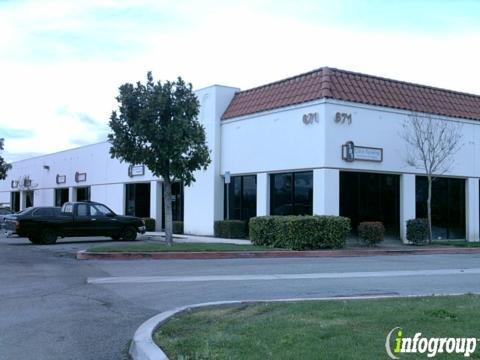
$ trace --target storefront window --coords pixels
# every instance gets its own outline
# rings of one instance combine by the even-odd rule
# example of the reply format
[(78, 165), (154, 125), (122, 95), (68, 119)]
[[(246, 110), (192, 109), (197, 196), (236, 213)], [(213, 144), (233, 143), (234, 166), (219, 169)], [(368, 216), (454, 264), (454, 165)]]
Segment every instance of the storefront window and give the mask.
[(64, 205), (63, 204), (69, 201), (69, 189), (67, 188), (62, 188), (58, 189), (55, 189), (55, 205), (56, 207), (60, 207)]
[(77, 187), (76, 190), (76, 201), (89, 201), (90, 199), (90, 187)]
[(353, 231), (356, 232), (359, 223), (366, 221), (378, 221), (382, 222), (389, 236), (397, 236), (399, 233), (400, 201), (400, 176), (391, 174), (354, 172), (340, 171), (340, 215), (350, 219)]
[(125, 194), (126, 198), (125, 205), (125, 215), (135, 216), (143, 218), (147, 218), (150, 217), (150, 183), (134, 183), (132, 184), (126, 184), (125, 189)]
[[(225, 184), (225, 194), (224, 198), (225, 206), (224, 217), (233, 220), (247, 220), (256, 215), (256, 175), (249, 175), (247, 176), (237, 176), (231, 177), (231, 181), (230, 184)], [(226, 215), (228, 210), (228, 216)]]
[[(437, 177), (432, 184), (432, 198), (431, 202), (432, 216), (432, 227), (433, 239), (465, 239), (465, 179), (443, 178)], [(424, 176), (416, 176), (416, 218), (427, 218), (428, 179)]]
[[(173, 221), (183, 221), (184, 215), (183, 192), (184, 194), (183, 184), (180, 182), (175, 182), (171, 184), (172, 192), (172, 215)], [(162, 206), (162, 223), (164, 227), (165, 221), (165, 197), (163, 197)], [(163, 195), (164, 193), (164, 186), (162, 182)]]
[(27, 191), (25, 191), (25, 206), (26, 208), (33, 207), (34, 203), (34, 192), (31, 190)]
[(14, 212), (19, 212), (20, 210), (20, 192), (16, 191), (17, 192), (11, 192), (11, 210)]
[(273, 215), (312, 215), (313, 193), (313, 172), (309, 171), (310, 172), (302, 172), (275, 174), (270, 175), (270, 196), (270, 213)]

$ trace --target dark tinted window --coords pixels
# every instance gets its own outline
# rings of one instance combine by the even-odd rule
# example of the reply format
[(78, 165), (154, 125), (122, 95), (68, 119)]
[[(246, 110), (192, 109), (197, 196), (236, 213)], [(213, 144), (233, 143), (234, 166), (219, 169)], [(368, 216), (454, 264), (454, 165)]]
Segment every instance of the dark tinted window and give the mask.
[[(437, 177), (432, 184), (432, 197), (431, 201), (432, 217), (432, 231), (434, 239), (465, 239), (465, 179), (443, 178)], [(428, 179), (424, 176), (416, 176), (416, 218), (427, 218)]]
[(80, 187), (76, 188), (76, 201), (89, 201), (90, 199), (90, 187)]
[(272, 174), (270, 180), (270, 193), (271, 197), (270, 202), (270, 213), (273, 215), (311, 215), (313, 210), (313, 172), (307, 172), (286, 173), (278, 174)]
[(18, 215), (29, 215), (33, 212), (34, 208), (30, 208), (32, 207), (28, 208), (18, 213)]
[(61, 188), (59, 189), (55, 189), (55, 206), (59, 207), (63, 206), (63, 204), (69, 201), (69, 189), (67, 188)]
[(16, 191), (18, 192), (12, 192), (11, 195), (11, 209), (15, 212), (21, 211), (20, 210), (20, 192)]
[(150, 183), (136, 183), (132, 184), (127, 184), (125, 189), (126, 191), (125, 214), (128, 215), (146, 218), (146, 217), (150, 217)]
[[(171, 187), (172, 193), (172, 211), (173, 221), (183, 221), (184, 217), (184, 190), (183, 183), (179, 182), (174, 182)], [(162, 224), (165, 225), (165, 199), (163, 196), (162, 203)], [(162, 184), (163, 193), (165, 193), (163, 182)]]
[(224, 199), (225, 203), (225, 218), (227, 218), (227, 213), (229, 219), (236, 220), (247, 220), (256, 215), (256, 175), (249, 175), (247, 176), (237, 176), (231, 177), (231, 183), (225, 185), (225, 195)]
[(340, 171), (340, 215), (347, 217), (351, 220), (352, 229), (355, 233), (359, 222), (370, 221), (381, 221), (384, 225), (388, 234), (393, 236), (397, 236), (399, 232), (400, 204), (400, 176), (396, 175), (375, 173), (350, 172)]
[(53, 216), (57, 214), (58, 214), (59, 210), (55, 208), (38, 208), (37, 210), (36, 208), (32, 214), (34, 216)]

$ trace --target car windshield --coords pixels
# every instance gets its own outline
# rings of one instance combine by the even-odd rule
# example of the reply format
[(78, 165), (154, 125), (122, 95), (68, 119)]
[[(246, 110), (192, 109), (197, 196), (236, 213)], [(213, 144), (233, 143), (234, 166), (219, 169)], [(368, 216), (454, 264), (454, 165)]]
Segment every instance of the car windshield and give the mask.
[(34, 209), (35, 208), (32, 207), (25, 209), (17, 213), (19, 215), (27, 215), (31, 213)]
[(93, 216), (100, 215), (104, 215), (113, 214), (113, 212), (105, 206), (101, 204), (93, 204), (95, 205), (91, 205), (90, 212), (91, 214), (89, 215)]

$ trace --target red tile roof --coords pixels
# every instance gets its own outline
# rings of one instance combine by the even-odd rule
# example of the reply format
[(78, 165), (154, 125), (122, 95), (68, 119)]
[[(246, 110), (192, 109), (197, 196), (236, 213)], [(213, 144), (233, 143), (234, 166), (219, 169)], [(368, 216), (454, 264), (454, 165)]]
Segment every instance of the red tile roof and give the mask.
[(399, 109), (467, 119), (480, 120), (480, 96), (384, 78), (347, 71), (325, 67), (313, 71), (248, 90), (237, 92), (223, 115), (221, 119), (228, 119), (325, 98)]

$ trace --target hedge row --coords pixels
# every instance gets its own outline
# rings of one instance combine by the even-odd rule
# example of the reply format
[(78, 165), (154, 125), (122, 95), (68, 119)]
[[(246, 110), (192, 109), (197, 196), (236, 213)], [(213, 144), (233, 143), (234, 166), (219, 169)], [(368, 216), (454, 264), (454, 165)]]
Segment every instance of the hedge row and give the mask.
[(248, 223), (244, 221), (238, 220), (225, 220), (221, 221), (214, 221), (214, 236), (216, 237), (223, 238), (242, 239), (246, 237), (248, 232), (247, 227), (248, 229)]
[(343, 248), (350, 230), (350, 219), (338, 216), (264, 216), (260, 217), (251, 218), (249, 224), (249, 233), (252, 244), (297, 250), (319, 249), (326, 248)]
[[(145, 223), (146, 231), (150, 232), (154, 232), (156, 229), (156, 223), (155, 219), (151, 218), (142, 218)], [(173, 234), (183, 234), (184, 230), (183, 229), (183, 221), (173, 221)]]

